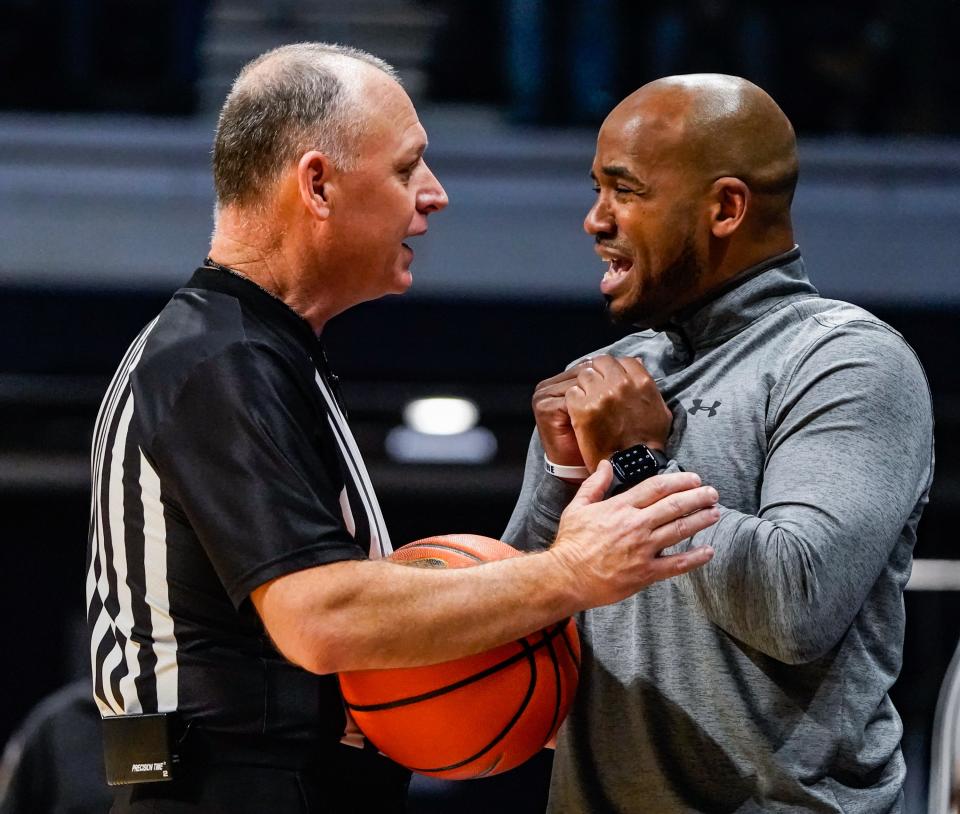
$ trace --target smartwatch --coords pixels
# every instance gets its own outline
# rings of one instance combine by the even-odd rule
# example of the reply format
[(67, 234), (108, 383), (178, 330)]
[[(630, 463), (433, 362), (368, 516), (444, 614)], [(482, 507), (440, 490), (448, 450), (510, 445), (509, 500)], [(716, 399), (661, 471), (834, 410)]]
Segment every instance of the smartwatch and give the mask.
[(668, 465), (668, 458), (661, 450), (652, 449), (643, 444), (639, 444), (616, 452), (609, 459), (613, 469), (614, 477), (611, 492), (615, 492), (635, 485), (657, 474)]

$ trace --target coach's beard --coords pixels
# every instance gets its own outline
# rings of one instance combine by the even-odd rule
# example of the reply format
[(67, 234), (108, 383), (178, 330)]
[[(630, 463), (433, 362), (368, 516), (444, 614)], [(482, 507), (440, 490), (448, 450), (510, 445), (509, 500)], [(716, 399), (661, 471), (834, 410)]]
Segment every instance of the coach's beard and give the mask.
[[(608, 317), (614, 324), (631, 326), (643, 330), (665, 324), (690, 301), (690, 292), (697, 289), (697, 285), (707, 269), (698, 261), (692, 238), (688, 238), (676, 260), (665, 268), (654, 285), (644, 290), (643, 295), (622, 308), (612, 308), (614, 296), (604, 295)], [(631, 273), (638, 273), (636, 267)]]

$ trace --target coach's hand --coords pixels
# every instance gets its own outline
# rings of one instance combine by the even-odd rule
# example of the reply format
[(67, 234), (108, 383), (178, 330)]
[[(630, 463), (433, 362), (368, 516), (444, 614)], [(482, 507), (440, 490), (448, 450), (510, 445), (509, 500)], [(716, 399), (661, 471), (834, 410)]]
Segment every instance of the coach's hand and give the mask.
[(540, 438), (547, 458), (554, 463), (567, 466), (579, 466), (584, 464), (565, 401), (565, 397), (569, 388), (577, 384), (579, 373), (591, 366), (591, 361), (587, 360), (555, 376), (544, 380), (537, 384), (532, 400), (532, 406)]
[(603, 460), (581, 487), (562, 515), (555, 543), (547, 553), (557, 557), (570, 570), (572, 583), (587, 594), (584, 598), (592, 607), (616, 602), (655, 582), (687, 572), (707, 563), (713, 557), (713, 549), (705, 546), (661, 557), (661, 551), (714, 524), (719, 517), (717, 492), (712, 486), (702, 486), (698, 475), (686, 472), (657, 475), (618, 495), (602, 500), (613, 476), (609, 462)]
[(631, 357), (614, 357), (603, 355), (592, 358), (590, 367), (576, 369), (576, 382), (564, 389), (564, 400), (583, 461), (591, 472), (595, 470), (599, 461), (618, 451), (640, 443), (663, 451), (670, 431), (672, 415), (657, 388), (655, 381), (638, 359)]

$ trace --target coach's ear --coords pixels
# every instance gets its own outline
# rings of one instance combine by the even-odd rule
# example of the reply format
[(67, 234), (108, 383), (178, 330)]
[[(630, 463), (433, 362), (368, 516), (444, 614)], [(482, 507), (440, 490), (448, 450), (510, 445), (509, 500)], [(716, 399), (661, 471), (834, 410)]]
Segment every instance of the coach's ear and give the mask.
[(315, 150), (304, 153), (298, 164), (297, 171), (297, 181), (301, 199), (314, 216), (322, 220), (328, 219), (330, 212), (330, 197), (333, 174), (333, 164), (325, 154)]
[(710, 222), (711, 232), (716, 239), (730, 238), (743, 221), (750, 203), (750, 190), (746, 183), (740, 179), (735, 177), (726, 176), (717, 179), (713, 184), (711, 191)]

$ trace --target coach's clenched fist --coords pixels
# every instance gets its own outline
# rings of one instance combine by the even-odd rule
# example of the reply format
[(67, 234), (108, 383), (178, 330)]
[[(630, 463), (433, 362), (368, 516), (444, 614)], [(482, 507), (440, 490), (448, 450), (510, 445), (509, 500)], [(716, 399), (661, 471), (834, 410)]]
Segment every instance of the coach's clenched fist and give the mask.
[(583, 461), (590, 471), (594, 471), (599, 461), (618, 451), (640, 443), (652, 448), (663, 450), (671, 428), (672, 414), (658, 390), (654, 380), (639, 360), (632, 357), (614, 357), (603, 355), (592, 358), (590, 364), (571, 369), (570, 373), (576, 372), (576, 380), (564, 389), (564, 402)]
[(532, 400), (532, 407), (542, 445), (547, 458), (554, 463), (567, 466), (578, 466), (583, 464), (583, 460), (571, 421), (566, 402), (566, 396), (569, 389), (577, 384), (579, 374), (591, 366), (592, 360), (587, 360), (537, 384)]

